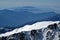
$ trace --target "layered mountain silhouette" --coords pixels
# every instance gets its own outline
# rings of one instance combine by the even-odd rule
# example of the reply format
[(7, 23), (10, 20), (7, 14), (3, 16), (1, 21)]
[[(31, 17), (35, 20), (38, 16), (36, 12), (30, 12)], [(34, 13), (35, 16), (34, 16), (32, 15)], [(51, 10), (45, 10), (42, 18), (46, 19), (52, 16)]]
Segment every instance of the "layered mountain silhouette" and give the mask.
[[(60, 36), (60, 32), (59, 31), (60, 31), (60, 25), (57, 26), (56, 23), (46, 26), (47, 24), (50, 24), (50, 22), (47, 21), (60, 21), (60, 14), (57, 13), (53, 11), (49, 11), (49, 10), (42, 10), (42, 9), (39, 9), (35, 7), (32, 7), (32, 6), (17, 7), (17, 8), (12, 9), (11, 11), (10, 9), (2, 9), (2, 10), (0, 10), (0, 40), (15, 40), (16, 39), (16, 40), (40, 40), (41, 39), (41, 40), (58, 40)], [(42, 22), (41, 24), (39, 23), (40, 21), (45, 21), (49, 23), (44, 23)], [(36, 30), (33, 30), (33, 29), (36, 29)], [(38, 24), (36, 22), (38, 22)], [(35, 22), (36, 24), (34, 24)], [(5, 35), (6, 37), (4, 37)], [(43, 25), (43, 24), (45, 24)], [(37, 29), (39, 29), (37, 30)], [(23, 32), (21, 33), (21, 32)], [(15, 33), (17, 33), (15, 34)], [(3, 34), (1, 35), (1, 34)], [(31, 34), (33, 34), (31, 35)], [(8, 36), (8, 35), (10, 35)], [(60, 24), (60, 23), (59, 24)], [(26, 25), (26, 26), (25, 25)], [(42, 25), (42, 26), (41, 25)], [(45, 25), (45, 26), (44, 26)], [(45, 27), (45, 28), (44, 27)], [(59, 27), (59, 28), (58, 28)], [(26, 29), (27, 28), (27, 29)], [(29, 30), (29, 31), (28, 31)], [(20, 31), (21, 31), (21, 32)], [(59, 34), (58, 34), (59, 33)], [(25, 35), (25, 36), (24, 36)]]
[[(24, 6), (26, 7), (19, 7), (13, 10), (5, 9), (0, 10), (0, 26), (9, 26), (7, 25), (12, 26), (13, 26), (13, 27), (18, 25), (22, 26), (20, 25), (23, 25), (27, 23), (30, 24), (32, 22), (32, 23), (39, 20), (40, 21), (60, 21), (60, 14), (56, 14), (58, 13), (52, 11), (48, 12), (49, 11), (40, 13), (35, 13), (32, 11), (41, 11), (41, 9), (38, 9), (34, 7), (28, 6)], [(43, 11), (43, 10), (42, 9), (42, 11)], [(29, 22), (30, 22), (30, 23), (29, 23)]]

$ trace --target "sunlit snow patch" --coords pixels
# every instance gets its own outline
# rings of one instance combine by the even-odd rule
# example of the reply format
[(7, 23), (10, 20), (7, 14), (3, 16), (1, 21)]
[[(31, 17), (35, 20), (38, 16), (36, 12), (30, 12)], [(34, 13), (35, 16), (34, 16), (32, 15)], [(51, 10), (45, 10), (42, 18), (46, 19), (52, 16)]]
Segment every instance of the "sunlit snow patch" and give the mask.
[(31, 25), (25, 25), (24, 27), (18, 28), (15, 29), (9, 32), (3, 33), (5, 34), (0, 34), (0, 37), (7, 36), (9, 36), (13, 34), (22, 32), (23, 31), (28, 31), (35, 30), (43, 28), (45, 28), (49, 25), (54, 23), (58, 23), (60, 21), (43, 21), (41, 22), (37, 22)]

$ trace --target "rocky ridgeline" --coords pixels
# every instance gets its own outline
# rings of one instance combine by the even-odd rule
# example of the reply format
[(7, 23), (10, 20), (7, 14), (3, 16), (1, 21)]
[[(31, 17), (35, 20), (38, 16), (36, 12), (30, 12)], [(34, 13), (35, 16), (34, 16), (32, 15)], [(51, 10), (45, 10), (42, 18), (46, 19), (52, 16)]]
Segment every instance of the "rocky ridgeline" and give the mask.
[(56, 24), (56, 23), (52, 24), (47, 26), (49, 27), (36, 30), (26, 31), (25, 31), (18, 33), (8, 36), (7, 36), (3, 37), (5, 36), (1, 37), (0, 36), (0, 40), (60, 40), (60, 23)]

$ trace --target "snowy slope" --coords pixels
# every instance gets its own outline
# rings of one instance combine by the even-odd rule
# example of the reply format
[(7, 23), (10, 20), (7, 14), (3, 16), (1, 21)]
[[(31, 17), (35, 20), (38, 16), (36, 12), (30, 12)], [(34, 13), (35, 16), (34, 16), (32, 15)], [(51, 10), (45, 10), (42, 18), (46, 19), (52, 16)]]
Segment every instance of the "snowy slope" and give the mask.
[(45, 21), (41, 22), (37, 22), (31, 25), (25, 25), (24, 27), (18, 28), (15, 29), (9, 32), (3, 33), (5, 34), (0, 34), (0, 37), (7, 36), (9, 36), (13, 34), (22, 32), (23, 31), (28, 31), (40, 29), (45, 28), (49, 25), (54, 23), (58, 23), (60, 21)]

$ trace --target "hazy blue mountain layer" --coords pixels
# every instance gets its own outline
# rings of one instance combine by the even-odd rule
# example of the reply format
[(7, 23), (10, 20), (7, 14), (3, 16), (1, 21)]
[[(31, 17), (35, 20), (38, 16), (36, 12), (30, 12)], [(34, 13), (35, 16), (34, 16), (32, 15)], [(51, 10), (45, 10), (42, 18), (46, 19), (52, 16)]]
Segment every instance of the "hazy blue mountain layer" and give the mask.
[[(57, 14), (57, 13), (53, 11), (48, 11), (47, 9), (47, 12), (44, 12), (43, 10), (35, 8), (35, 7), (26, 6), (24, 7), (19, 7), (15, 9), (11, 10), (8, 9), (4, 9), (0, 10), (0, 26), (14, 26), (12, 27), (19, 25), (19, 26), (23, 25), (27, 23), (30, 24), (32, 21), (32, 23), (39, 20), (40, 21), (59, 21), (60, 19), (60, 14)], [(39, 11), (39, 12), (38, 13), (38, 11)], [(42, 11), (42, 12), (41, 13), (41, 11)]]

